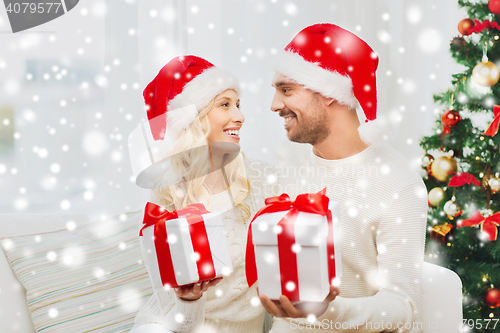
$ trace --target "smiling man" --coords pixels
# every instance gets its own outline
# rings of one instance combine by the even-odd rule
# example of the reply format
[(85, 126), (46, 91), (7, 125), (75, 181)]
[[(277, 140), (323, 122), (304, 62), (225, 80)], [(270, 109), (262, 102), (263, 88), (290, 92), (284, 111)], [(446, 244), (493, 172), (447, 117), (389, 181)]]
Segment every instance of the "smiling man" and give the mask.
[[(377, 139), (380, 135), (380, 125), (377, 120), (376, 71), (379, 59), (369, 45), (353, 34), (333, 24), (318, 24), (303, 29), (289, 44), (282, 55), (272, 84), (276, 91), (270, 108), (283, 117), (289, 140), (300, 143), (308, 143), (312, 147), (302, 159), (307, 165), (293, 165), (301, 171), (299, 175), (290, 173), (290, 165), (280, 179), (281, 188), (293, 197), (303, 192), (316, 192), (326, 187), (328, 198), (340, 203), (340, 245), (343, 275), (339, 278), (338, 288), (333, 286), (324, 302), (293, 304), (283, 295), (278, 302), (260, 294), (260, 299), (266, 310), (274, 316), (272, 333), (303, 331), (312, 332), (407, 332), (420, 325), (416, 321), (422, 290), (421, 283), (427, 209), (427, 192), (421, 178), (407, 163), (399, 153)], [(367, 121), (361, 125), (356, 112), (359, 105), (362, 109)]]

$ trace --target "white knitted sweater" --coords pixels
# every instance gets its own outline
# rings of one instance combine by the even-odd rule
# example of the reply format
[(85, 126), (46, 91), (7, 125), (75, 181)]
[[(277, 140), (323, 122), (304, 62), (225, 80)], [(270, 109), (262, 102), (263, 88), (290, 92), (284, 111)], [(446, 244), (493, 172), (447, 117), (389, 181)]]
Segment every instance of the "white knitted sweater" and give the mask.
[[(232, 207), (228, 191), (211, 196), (209, 211), (222, 212), (223, 220), (234, 271), (230, 276), (224, 277), (220, 283), (210, 289), (197, 301), (182, 301), (177, 298), (173, 290), (155, 289), (153, 294), (145, 306), (140, 310), (135, 319), (135, 324), (157, 323), (174, 332), (233, 333), (261, 333), (263, 328), (264, 310), (258, 299), (255, 285), (248, 289), (246, 281), (244, 264), (247, 229), (250, 221), (241, 222), (241, 209)], [(251, 193), (243, 202), (249, 206), (252, 216), (263, 206), (265, 198), (276, 194), (268, 184), (263, 172), (264, 165), (259, 162), (246, 159), (245, 163), (247, 176), (251, 186)]]
[(427, 209), (427, 192), (421, 177), (413, 171), (402, 156), (384, 143), (376, 143), (357, 154), (347, 158), (336, 160), (325, 160), (315, 155), (310, 145), (295, 145), (286, 156), (285, 163), (281, 165), (280, 190), (287, 193), (293, 198), (300, 193), (317, 192), (326, 187), (329, 199), (340, 202), (340, 220), (342, 267), (343, 275), (340, 281), (340, 294), (330, 305), (326, 312), (315, 321), (323, 326), (308, 324), (305, 320), (287, 319), (274, 319), (272, 333), (301, 331), (320, 332), (409, 332), (416, 315), (422, 292), (422, 275)]

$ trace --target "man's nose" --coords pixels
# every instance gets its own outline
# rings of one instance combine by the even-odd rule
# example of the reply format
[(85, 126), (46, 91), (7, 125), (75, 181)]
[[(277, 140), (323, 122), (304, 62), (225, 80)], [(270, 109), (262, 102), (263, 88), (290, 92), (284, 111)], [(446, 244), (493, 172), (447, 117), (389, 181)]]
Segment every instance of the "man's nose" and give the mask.
[(278, 94), (277, 91), (274, 95), (271, 105), (271, 110), (274, 112), (278, 112), (284, 108), (285, 106), (282, 100)]

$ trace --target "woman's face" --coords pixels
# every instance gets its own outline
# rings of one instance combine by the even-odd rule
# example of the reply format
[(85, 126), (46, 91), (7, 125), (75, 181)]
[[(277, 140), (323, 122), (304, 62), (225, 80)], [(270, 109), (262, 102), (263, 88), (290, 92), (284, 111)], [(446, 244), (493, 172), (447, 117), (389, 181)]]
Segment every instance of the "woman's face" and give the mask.
[(211, 132), (208, 138), (208, 142), (229, 142), (239, 144), (240, 137), (239, 136), (241, 128), (245, 119), (239, 108), (240, 102), (238, 96), (234, 90), (229, 89), (216, 96), (214, 105), (207, 115), (211, 128)]

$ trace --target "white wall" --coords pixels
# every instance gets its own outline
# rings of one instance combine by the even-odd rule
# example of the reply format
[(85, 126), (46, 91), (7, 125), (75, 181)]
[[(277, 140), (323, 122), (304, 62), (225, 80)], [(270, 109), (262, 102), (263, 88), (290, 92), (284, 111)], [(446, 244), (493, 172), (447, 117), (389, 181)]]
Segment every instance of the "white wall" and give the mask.
[[(18, 34), (10, 33), (6, 13), (0, 10), (0, 98), (0, 107), (11, 106), (15, 111), (14, 123), (0, 126), (14, 126), (18, 137), (13, 151), (0, 156), (0, 212), (56, 212), (64, 210), (96, 216), (141, 208), (145, 196), (130, 180), (131, 175), (126, 144), (127, 136), (141, 119), (146, 119), (141, 92), (163, 65), (176, 55), (195, 54), (235, 73), (243, 84), (242, 108), (247, 120), (241, 133), (243, 150), (251, 157), (273, 162), (280, 143), (287, 139), (281, 119), (269, 110), (274, 88), (270, 86), (275, 51), (279, 51), (306, 25), (321, 22), (335, 23), (356, 33), (373, 47), (379, 55), (378, 84), (379, 114), (390, 119), (392, 125), (388, 143), (401, 152), (416, 166), (423, 153), (418, 146), (421, 136), (430, 134), (436, 118), (444, 109), (433, 104), (432, 94), (451, 88), (451, 74), (460, 70), (448, 51), (450, 40), (457, 35), (457, 23), (467, 15), (457, 8), (456, 0), (431, 1), (393, 0), (185, 0), (155, 0), (147, 1), (127, 0), (89, 0), (80, 2), (74, 9), (58, 19)], [(27, 61), (38, 63), (44, 59), (62, 65), (48, 80), (27, 81)], [(81, 82), (59, 81), (54, 78), (63, 66)], [(84, 148), (83, 142), (89, 138), (95, 140), (89, 149)], [(40, 148), (45, 148), (49, 154), (44, 158), (40, 157)], [(57, 173), (51, 171), (57, 163), (61, 170)], [(441, 42), (435, 43), (438, 38), (431, 35), (434, 29)], [(71, 203), (69, 207), (60, 204), (65, 200)], [(39, 101), (33, 101), (33, 95), (39, 95)], [(62, 145), (68, 145), (68, 151), (62, 151)], [(60, 106), (63, 99), (67, 106)]]

